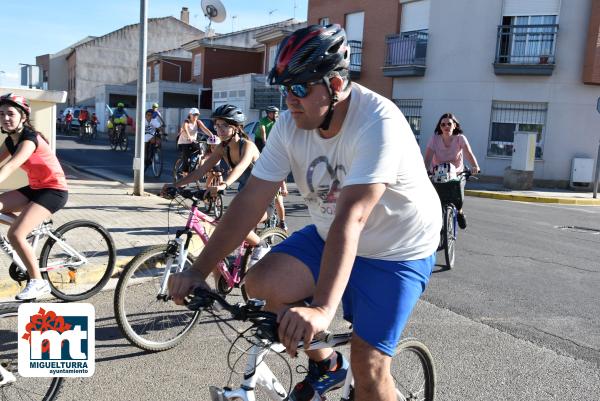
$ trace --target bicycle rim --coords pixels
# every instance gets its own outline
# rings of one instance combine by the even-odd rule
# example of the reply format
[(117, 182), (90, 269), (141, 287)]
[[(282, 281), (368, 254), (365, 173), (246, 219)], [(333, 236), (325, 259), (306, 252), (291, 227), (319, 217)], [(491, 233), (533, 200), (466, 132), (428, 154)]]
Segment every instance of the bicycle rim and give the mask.
[(397, 401), (433, 401), (435, 396), (435, 368), (433, 363), (433, 359), (430, 352), (425, 345), (416, 340), (406, 339), (399, 344), (396, 354), (392, 360), (392, 374), (396, 389)]
[(17, 322), (18, 318), (17, 309), (17, 305), (13, 308), (4, 310), (0, 308), (0, 365), (11, 373), (16, 377), (16, 381), (4, 385), (0, 385), (0, 400), (30, 400), (51, 401), (55, 400), (59, 393), (64, 379), (60, 378), (53, 378), (23, 377), (18, 374), (18, 327)]
[(445, 210), (444, 217), (444, 228), (445, 242), (444, 251), (446, 262), (446, 268), (451, 270), (454, 266), (455, 256), (455, 246), (456, 238), (455, 234), (454, 215), (454, 211), (451, 206), (447, 206)]
[(83, 220), (75, 220), (64, 225), (55, 230), (54, 234), (77, 252), (84, 258), (85, 262), (77, 256), (71, 256), (60, 243), (51, 238), (46, 241), (40, 253), (40, 267), (50, 269), (42, 274), (49, 282), (53, 295), (65, 301), (75, 301), (88, 298), (100, 291), (110, 278), (115, 265), (116, 251), (112, 238), (106, 229), (94, 222)]
[[(184, 306), (180, 306), (171, 301), (161, 300), (158, 296), (167, 262), (167, 245), (159, 245), (148, 248), (137, 256), (127, 265), (120, 278), (115, 291), (115, 301), (114, 306), (117, 323), (122, 332), (131, 343), (142, 349), (150, 351), (162, 351), (175, 347), (188, 335), (200, 316), (200, 312), (191, 311)], [(186, 270), (193, 264), (192, 258), (188, 256), (185, 267)], [(175, 271), (176, 266), (172, 266), (171, 272)]]

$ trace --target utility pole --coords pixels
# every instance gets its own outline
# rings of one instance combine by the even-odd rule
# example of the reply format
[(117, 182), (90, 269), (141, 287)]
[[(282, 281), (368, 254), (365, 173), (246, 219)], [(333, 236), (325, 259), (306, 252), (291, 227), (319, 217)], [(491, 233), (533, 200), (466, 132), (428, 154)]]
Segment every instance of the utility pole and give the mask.
[(144, 161), (145, 157), (144, 152), (145, 106), (146, 88), (147, 43), (147, 0), (140, 0), (140, 21), (139, 44), (138, 74), (137, 89), (136, 116), (135, 149), (135, 154), (133, 162), (134, 178), (134, 189), (133, 194), (137, 196), (144, 196)]
[[(595, 170), (593, 186), (593, 198), (596, 199), (598, 190), (600, 173), (600, 142), (599, 142), (597, 155), (595, 165)], [(599, 114), (600, 112), (600, 96), (597, 101), (597, 110)]]

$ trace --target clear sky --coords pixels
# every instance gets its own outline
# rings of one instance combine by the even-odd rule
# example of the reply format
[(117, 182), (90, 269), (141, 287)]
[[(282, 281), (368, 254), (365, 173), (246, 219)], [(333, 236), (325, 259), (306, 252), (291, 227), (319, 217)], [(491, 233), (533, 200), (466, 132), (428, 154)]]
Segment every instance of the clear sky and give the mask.
[[(0, 86), (18, 86), (20, 82), (20, 63), (35, 64), (35, 56), (59, 51), (87, 36), (101, 36), (127, 25), (140, 22), (140, 0), (93, 0), (89, 1), (51, 0), (1, 0), (0, 15), (0, 72)], [(227, 17), (224, 22), (211, 24), (217, 33), (226, 33), (292, 18), (304, 21), (307, 17), (307, 0), (221, 0), (226, 10)], [(148, 17), (159, 17), (172, 16), (179, 18), (182, 7), (188, 7), (190, 14), (190, 24), (204, 31), (208, 23), (201, 9), (201, 0), (184, 1), (180, 0), (148, 0)]]

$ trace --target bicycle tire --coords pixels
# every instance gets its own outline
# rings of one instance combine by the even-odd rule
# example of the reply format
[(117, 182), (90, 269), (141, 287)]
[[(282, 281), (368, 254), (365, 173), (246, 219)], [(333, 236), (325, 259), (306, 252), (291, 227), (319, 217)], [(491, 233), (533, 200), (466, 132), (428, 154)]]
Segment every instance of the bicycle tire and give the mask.
[(75, 266), (79, 261), (72, 258), (57, 241), (50, 237), (45, 241), (40, 254), (40, 268), (50, 265), (64, 266), (56, 270), (42, 272), (42, 276), (48, 281), (53, 295), (64, 301), (77, 301), (89, 298), (97, 293), (106, 285), (112, 274), (116, 259), (116, 251), (113, 239), (108, 231), (98, 223), (87, 220), (74, 220), (63, 225), (53, 231), (54, 235), (59, 238), (86, 258), (86, 263), (79, 266)]
[(447, 205), (444, 210), (443, 234), (444, 238), (444, 254), (446, 262), (445, 266), (448, 271), (454, 267), (455, 257), (456, 229), (455, 231), (455, 213), (453, 205)]
[(175, 161), (172, 174), (174, 182), (179, 180), (183, 178), (183, 170), (182, 172), (183, 165), (183, 161), (180, 157)]
[(0, 385), (0, 400), (18, 400), (25, 399), (30, 400), (55, 401), (60, 392), (64, 379), (55, 377), (50, 378), (28, 377), (23, 377), (19, 375), (18, 368), (18, 334), (17, 325), (18, 313), (18, 304), (12, 304), (7, 307), (0, 307), (0, 363), (2, 367), (10, 372), (16, 377), (16, 381), (10, 384)]
[[(155, 352), (171, 349), (183, 341), (199, 319), (200, 311), (192, 312), (184, 306), (179, 306), (171, 301), (165, 301), (157, 298), (157, 294), (161, 284), (163, 272), (168, 257), (168, 245), (155, 245), (147, 248), (131, 260), (122, 272), (117, 284), (114, 301), (114, 311), (118, 326), (125, 337), (134, 345), (143, 350)], [(192, 257), (188, 254), (186, 266), (188, 269), (193, 263)], [(149, 288), (142, 288), (150, 281)], [(135, 305), (135, 301), (142, 301), (142, 304)], [(140, 310), (134, 312), (134, 307)]]
[(161, 176), (163, 168), (163, 164), (162, 160), (161, 149), (157, 147), (155, 147), (153, 151), (152, 159), (151, 164), (152, 162), (152, 171), (155, 178), (159, 178)]
[(126, 152), (128, 148), (128, 137), (126, 133), (122, 131), (120, 139), (119, 144), (120, 149), (124, 152)]
[(116, 150), (118, 146), (118, 135), (119, 135), (118, 131), (114, 130), (109, 134), (110, 148), (115, 151), (117, 151)]
[(221, 218), (223, 214), (223, 201), (222, 194), (218, 193), (212, 202), (213, 204), (215, 217), (217, 220)]
[(395, 384), (397, 397), (398, 401), (412, 400), (417, 401), (433, 401), (435, 397), (435, 368), (432, 355), (428, 348), (418, 340), (409, 338), (401, 341), (392, 360), (392, 374)]

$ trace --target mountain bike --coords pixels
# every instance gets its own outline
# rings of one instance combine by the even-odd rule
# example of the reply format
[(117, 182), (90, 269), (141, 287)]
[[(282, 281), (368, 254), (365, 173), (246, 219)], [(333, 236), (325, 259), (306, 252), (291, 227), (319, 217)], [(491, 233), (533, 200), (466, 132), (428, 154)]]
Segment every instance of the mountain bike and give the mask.
[(115, 124), (114, 129), (113, 127), (112, 135), (109, 136), (111, 149), (116, 150), (118, 146), (122, 151), (127, 151), (128, 145), (128, 139), (127, 135), (125, 131), (125, 124)]
[(463, 201), (461, 186), (465, 184), (462, 182), (468, 180), (471, 176), (470, 171), (465, 171), (458, 174), (456, 180), (452, 180), (444, 183), (433, 183), (441, 202), (443, 223), (440, 235), (440, 240), (437, 251), (443, 250), (445, 258), (445, 267), (448, 271), (454, 267), (455, 259), (455, 247), (457, 239), (457, 220), (458, 210), (462, 209)]
[[(49, 282), (52, 294), (56, 297), (65, 301), (76, 301), (86, 299), (99, 292), (110, 279), (116, 260), (116, 252), (113, 239), (108, 231), (100, 225), (92, 221), (86, 220), (76, 220), (66, 223), (55, 229), (51, 220), (47, 220), (31, 232), (27, 238), (36, 253), (41, 242), (45, 239), (39, 255), (39, 266), (42, 277)], [(20, 283), (29, 280), (29, 275), (25, 266), (5, 235), (0, 235), (0, 248), (12, 261), (9, 270), (9, 276), (15, 281)], [(11, 215), (0, 213), (0, 221), (11, 225), (15, 218)]]
[(18, 368), (18, 303), (9, 303), (7, 304), (0, 304), (0, 400), (28, 400), (51, 401), (56, 400), (64, 380), (63, 378), (49, 377), (23, 377), (19, 375)]
[(161, 176), (163, 168), (162, 147), (162, 134), (157, 130), (147, 146), (147, 153), (146, 157), (145, 168), (151, 167), (151, 170), (154, 177), (157, 178)]
[[(237, 358), (232, 367), (231, 360), (232, 350), (242, 350), (237, 344), (238, 340), (245, 339), (251, 346), (245, 352), (248, 357), (242, 382), (238, 388), (209, 386), (209, 392), (211, 401), (254, 401), (258, 399), (287, 400), (291, 388), (286, 389), (268, 366), (265, 358), (270, 354), (281, 354), (286, 349), (278, 341), (277, 326), (277, 315), (263, 310), (266, 302), (254, 299), (234, 305), (227, 302), (221, 295), (198, 287), (189, 298), (187, 306), (191, 311), (198, 312), (204, 310), (213, 314), (216, 320), (228, 324), (216, 311), (215, 305), (229, 312), (233, 320), (250, 322), (251, 326), (247, 329), (235, 330), (238, 335), (231, 345), (228, 355), (229, 366), (233, 373), (236, 364), (241, 357)], [(399, 343), (392, 364), (392, 372), (398, 401), (433, 401), (435, 396), (435, 369), (431, 353), (424, 344), (415, 339), (404, 339)], [(352, 332), (336, 333), (325, 332), (317, 334), (309, 346), (311, 350), (335, 347), (350, 343)], [(354, 400), (353, 378), (350, 366), (341, 391), (341, 401)], [(291, 385), (291, 368), (288, 363), (288, 371)], [(299, 342), (298, 349), (303, 348), (303, 343)]]
[[(181, 198), (192, 201), (186, 225), (183, 229), (177, 231), (175, 238), (164, 245), (151, 246), (133, 258), (122, 272), (115, 291), (114, 308), (117, 324), (126, 338), (133, 344), (142, 349), (150, 351), (162, 351), (175, 347), (186, 337), (199, 318), (199, 312), (191, 312), (186, 308), (172, 302), (167, 292), (167, 285), (170, 274), (181, 272), (191, 267), (193, 260), (188, 251), (194, 232), (205, 245), (209, 239), (207, 231), (202, 223), (216, 227), (217, 221), (208, 216), (199, 209), (198, 205), (204, 197), (205, 190), (172, 189), (170, 196), (176, 199)], [(253, 249), (247, 242), (243, 241), (230, 258), (223, 259), (217, 266), (218, 274), (212, 276), (216, 290), (224, 295), (241, 286), (242, 296), (247, 297), (242, 283), (247, 270), (247, 264)], [(284, 239), (279, 232), (272, 233), (267, 230), (260, 234), (261, 240), (274, 245)]]

